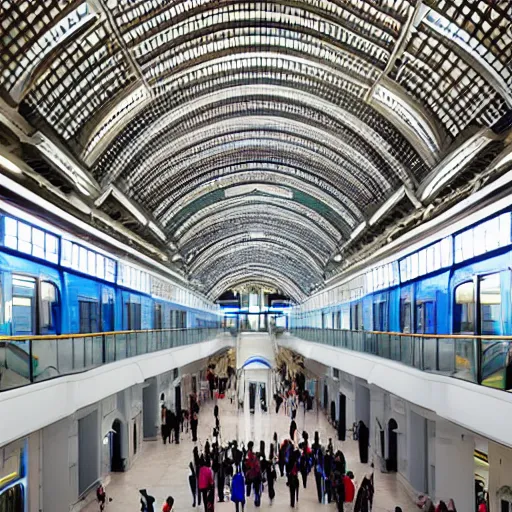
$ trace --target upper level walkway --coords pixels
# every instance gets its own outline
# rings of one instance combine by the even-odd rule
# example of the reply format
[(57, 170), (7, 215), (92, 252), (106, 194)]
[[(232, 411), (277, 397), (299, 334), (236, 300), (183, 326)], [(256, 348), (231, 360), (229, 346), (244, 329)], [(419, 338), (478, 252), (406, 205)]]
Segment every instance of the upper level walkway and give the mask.
[(295, 351), (308, 358), (358, 377), (412, 403), (434, 412), (439, 416), (492, 440), (512, 447), (512, 438), (509, 427), (512, 420), (512, 395), (496, 387), (506, 388), (510, 372), (508, 354), (510, 342), (507, 338), (492, 338), (452, 336), (418, 335), (325, 329), (302, 328), (278, 335), (278, 344)]
[(207, 357), (221, 350), (234, 346), (234, 337), (215, 329), (193, 329), (136, 331), (24, 338), (0, 338), (0, 373), (2, 385), (0, 396), (0, 446), (26, 435), (68, 416), (80, 409), (152, 377)]

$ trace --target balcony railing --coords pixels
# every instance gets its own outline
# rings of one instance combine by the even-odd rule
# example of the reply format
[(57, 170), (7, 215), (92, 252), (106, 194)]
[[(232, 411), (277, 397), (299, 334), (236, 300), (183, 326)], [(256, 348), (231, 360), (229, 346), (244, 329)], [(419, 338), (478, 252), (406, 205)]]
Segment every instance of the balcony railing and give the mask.
[(53, 378), (92, 369), (102, 365), (132, 357), (181, 346), (193, 344), (213, 339), (220, 332), (216, 326), (211, 328), (175, 329), (105, 332), (102, 333), (34, 336), (0, 337), (0, 391), (2, 391)]
[(512, 390), (512, 337), (508, 336), (431, 335), (427, 334), (407, 334), (403, 333), (310, 328), (304, 327), (289, 330), (292, 335), (305, 340), (374, 355), (399, 362), (423, 371), (438, 373), (486, 386), (504, 390)]

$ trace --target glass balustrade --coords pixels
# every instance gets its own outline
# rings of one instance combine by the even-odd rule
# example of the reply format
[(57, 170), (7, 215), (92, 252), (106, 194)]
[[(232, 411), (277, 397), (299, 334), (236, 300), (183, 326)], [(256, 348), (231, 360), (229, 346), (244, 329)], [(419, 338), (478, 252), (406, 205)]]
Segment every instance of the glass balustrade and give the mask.
[(493, 337), (454, 335), (427, 335), (312, 328), (303, 327), (289, 330), (291, 334), (304, 340), (365, 353), (396, 361), (423, 371), (436, 373), (503, 390), (512, 390), (512, 337)]
[(219, 332), (219, 328), (209, 328), (149, 330), (53, 336), (15, 337), (0, 337), (0, 391), (50, 379), (61, 376), (84, 371), (109, 363), (137, 356), (171, 348), (203, 342), (215, 338)]

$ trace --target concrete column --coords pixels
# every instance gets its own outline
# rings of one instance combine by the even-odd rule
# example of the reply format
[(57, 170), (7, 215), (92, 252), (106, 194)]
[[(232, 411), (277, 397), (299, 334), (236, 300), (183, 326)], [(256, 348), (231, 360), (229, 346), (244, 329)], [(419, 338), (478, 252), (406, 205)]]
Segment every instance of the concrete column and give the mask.
[(435, 455), (436, 459), (435, 475), (435, 499), (447, 502), (450, 498), (454, 499), (458, 510), (471, 511), (474, 507), (474, 438), (462, 429), (444, 420), (438, 419), (436, 423)]

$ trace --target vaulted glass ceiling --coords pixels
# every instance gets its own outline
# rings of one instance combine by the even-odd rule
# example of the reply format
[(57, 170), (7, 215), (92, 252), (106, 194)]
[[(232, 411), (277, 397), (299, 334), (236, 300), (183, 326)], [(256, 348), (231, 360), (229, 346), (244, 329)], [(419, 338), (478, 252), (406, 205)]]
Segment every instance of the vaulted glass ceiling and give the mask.
[(102, 198), (114, 187), (144, 212), (161, 235), (174, 263), (180, 262), (193, 284), (214, 298), (229, 287), (249, 282), (270, 282), (299, 301), (318, 286), (341, 249), (357, 236), (379, 210), (401, 189), (414, 209), (422, 205), (418, 194), (442, 160), (478, 129), (494, 126), (512, 107), (512, 20), (508, 2), (482, 0), (314, 0), (241, 2), (230, 0), (2, 0), (0, 12), (2, 50), (1, 97), (33, 126), (71, 151), (80, 167), (94, 180)]

